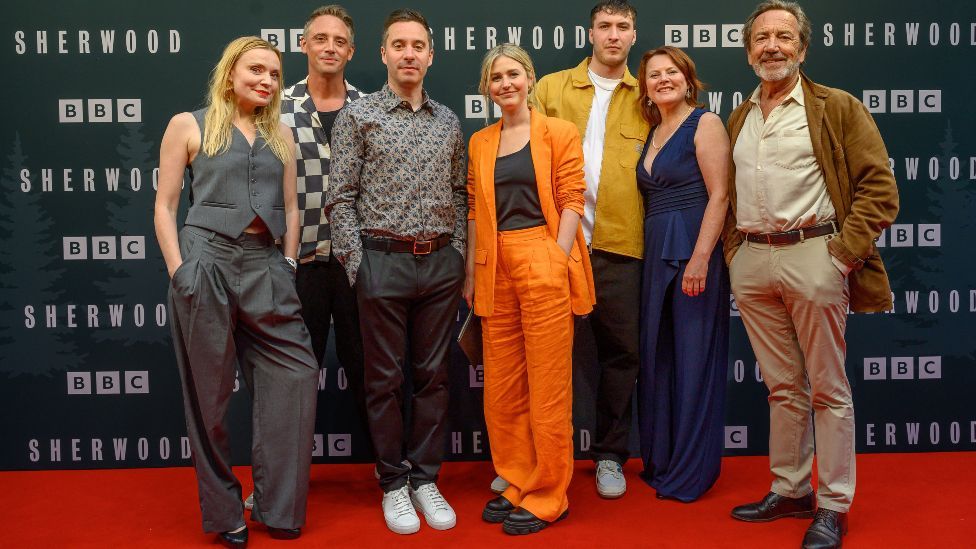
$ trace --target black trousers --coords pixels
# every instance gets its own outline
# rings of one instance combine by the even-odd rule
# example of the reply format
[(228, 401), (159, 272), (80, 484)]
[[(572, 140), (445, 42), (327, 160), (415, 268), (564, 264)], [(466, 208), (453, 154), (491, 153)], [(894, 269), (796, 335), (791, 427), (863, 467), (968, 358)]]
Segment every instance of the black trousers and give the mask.
[(632, 398), (639, 369), (639, 309), (642, 260), (596, 250), (591, 255), (597, 303), (589, 318), (595, 341), (600, 372), (596, 405), (596, 431), (590, 454), (594, 461), (609, 459), (622, 464), (630, 457), (628, 441), (632, 418)]
[[(451, 245), (425, 255), (365, 250), (357, 276), (356, 288), (364, 347), (367, 414), (376, 456), (381, 488), (386, 492), (404, 487), (409, 479), (414, 487), (436, 481), (445, 450), (445, 418), (449, 400), (448, 380), (449, 350), (464, 277), (464, 259)], [(405, 430), (402, 389), (405, 363), (408, 358), (412, 367), (411, 423)]]
[(316, 261), (298, 265), (296, 279), (296, 287), (302, 306), (302, 315), (309, 332), (316, 363), (321, 367), (326, 350), (331, 326), (335, 331), (335, 348), (340, 365), (345, 371), (357, 414), (356, 421), (361, 425), (362, 431), (367, 433), (363, 362), (363, 348), (355, 290), (350, 286), (344, 269), (339, 261), (333, 257), (327, 262)]

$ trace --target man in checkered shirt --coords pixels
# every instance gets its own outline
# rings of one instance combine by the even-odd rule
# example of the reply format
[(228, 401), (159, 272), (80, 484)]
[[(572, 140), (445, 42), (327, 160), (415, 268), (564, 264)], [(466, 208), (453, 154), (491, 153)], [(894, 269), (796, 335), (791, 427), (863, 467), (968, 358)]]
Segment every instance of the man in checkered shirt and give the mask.
[(292, 129), (296, 145), (298, 201), (301, 218), (301, 233), (296, 284), (303, 309), (302, 313), (310, 333), (315, 356), (321, 366), (327, 344), (331, 319), (336, 333), (335, 347), (340, 364), (344, 369), (357, 406), (362, 436), (357, 439), (369, 444), (368, 429), (365, 422), (365, 398), (363, 390), (363, 354), (356, 298), (340, 262), (331, 256), (331, 232), (323, 207), (323, 197), (329, 184), (332, 127), (339, 110), (346, 104), (363, 95), (344, 79), (344, 68), (354, 55), (354, 28), (352, 19), (342, 6), (330, 5), (315, 9), (306, 21), (301, 46), (308, 59), (308, 77), (284, 91), (280, 119)]

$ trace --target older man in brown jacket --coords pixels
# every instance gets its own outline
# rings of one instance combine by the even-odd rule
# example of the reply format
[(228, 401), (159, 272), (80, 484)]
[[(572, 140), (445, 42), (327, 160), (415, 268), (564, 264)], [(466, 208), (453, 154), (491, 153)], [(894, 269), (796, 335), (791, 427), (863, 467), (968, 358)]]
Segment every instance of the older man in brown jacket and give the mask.
[[(732, 289), (770, 395), (770, 465), (774, 478), (770, 492), (761, 501), (736, 507), (731, 514), (742, 521), (763, 522), (785, 517), (810, 517), (816, 515), (803, 540), (804, 548), (839, 547), (847, 527), (846, 517), (855, 489), (855, 426), (851, 389), (845, 371), (846, 345), (844, 335), (848, 311), (875, 312), (891, 309), (890, 285), (874, 241), (894, 219), (898, 208), (897, 186), (888, 164), (888, 153), (876, 126), (864, 106), (848, 93), (814, 83), (799, 70), (809, 44), (810, 24), (799, 4), (774, 0), (761, 3), (742, 28), (748, 59), (762, 83), (730, 117), (729, 127), (733, 149), (730, 189), (731, 204), (723, 238)], [(818, 460), (818, 486), (815, 503), (811, 482), (815, 437)]]

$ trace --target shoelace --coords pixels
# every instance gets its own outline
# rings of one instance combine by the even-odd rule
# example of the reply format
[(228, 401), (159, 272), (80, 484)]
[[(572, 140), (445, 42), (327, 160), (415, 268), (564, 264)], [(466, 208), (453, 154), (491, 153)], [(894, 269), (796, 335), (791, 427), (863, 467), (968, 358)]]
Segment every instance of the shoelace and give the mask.
[(434, 510), (445, 510), (449, 507), (446, 501), (435, 485), (431, 483), (423, 486), (417, 490), (427, 501)]
[(605, 474), (609, 474), (611, 476), (616, 480), (619, 480), (622, 476), (622, 472), (620, 466), (614, 462), (608, 463), (600, 463), (598, 469), (597, 475), (601, 476)]
[(397, 491), (393, 498), (393, 509), (397, 517), (398, 517), (410, 514), (412, 506), (406, 486), (405, 487)]

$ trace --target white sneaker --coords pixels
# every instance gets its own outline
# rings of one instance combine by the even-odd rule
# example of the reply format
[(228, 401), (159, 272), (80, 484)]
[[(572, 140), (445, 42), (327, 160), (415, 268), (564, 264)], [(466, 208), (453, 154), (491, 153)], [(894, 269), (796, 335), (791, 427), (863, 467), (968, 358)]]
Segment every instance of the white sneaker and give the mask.
[(491, 491), (497, 494), (501, 494), (510, 486), (509, 482), (500, 476), (496, 476), (496, 478), (492, 482), (490, 486)]
[(385, 520), (389, 529), (398, 534), (411, 534), (419, 531), (420, 521), (412, 503), (407, 487), (402, 488), (384, 493), (382, 505)]
[(602, 497), (608, 499), (614, 499), (623, 496), (626, 491), (626, 481), (620, 464), (612, 460), (601, 460), (597, 463), (596, 476), (596, 483), (598, 494)]
[(439, 491), (435, 483), (427, 483), (416, 489), (410, 489), (410, 498), (423, 514), (429, 527), (439, 530), (446, 530), (452, 528), (456, 525), (456, 515), (453, 509), (446, 501)]
[(254, 501), (254, 493), (252, 492), (244, 501), (244, 508), (247, 510), (251, 510), (253, 509)]

